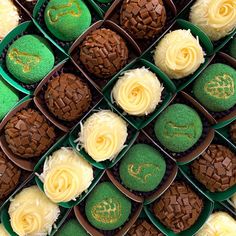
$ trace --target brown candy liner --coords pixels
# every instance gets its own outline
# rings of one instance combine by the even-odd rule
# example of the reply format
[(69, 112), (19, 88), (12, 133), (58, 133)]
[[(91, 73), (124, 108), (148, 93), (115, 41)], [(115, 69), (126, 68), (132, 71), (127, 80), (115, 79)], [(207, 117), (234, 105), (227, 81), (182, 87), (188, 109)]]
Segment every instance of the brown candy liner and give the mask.
[[(236, 117), (236, 105), (233, 106), (233, 107), (225, 111), (220, 112), (216, 112), (208, 111), (206, 107), (205, 110), (207, 110), (207, 113), (211, 116), (215, 123), (223, 122), (231, 119), (235, 117)], [(214, 55), (209, 65), (208, 66), (215, 63), (220, 63), (228, 65), (235, 69), (236, 69), (236, 60), (227, 54), (222, 52), (220, 52)], [(192, 95), (194, 98), (194, 95), (192, 91), (192, 89), (193, 83), (192, 86), (188, 87), (186, 90), (187, 93)], [(204, 107), (203, 104), (202, 106)]]
[(210, 144), (213, 139), (214, 135), (214, 130), (215, 129), (211, 128), (211, 125), (215, 124), (214, 119), (209, 114), (198, 102), (185, 92), (181, 91), (175, 97), (174, 96), (170, 105), (177, 103), (182, 103), (187, 105), (191, 107), (198, 112), (198, 113), (201, 118), (203, 126), (203, 129), (202, 134), (198, 141), (189, 149), (183, 152), (176, 153), (170, 151), (161, 144), (155, 136), (154, 127), (156, 119), (153, 121), (147, 126), (144, 129), (145, 134), (152, 139), (153, 139), (156, 144), (160, 150), (167, 153), (173, 158), (180, 164), (186, 163), (191, 161), (201, 154)]
[[(4, 132), (4, 128), (5, 126), (12, 117), (18, 112), (24, 109), (31, 108), (37, 111), (38, 110), (35, 106), (33, 102), (33, 99), (29, 99), (21, 104), (10, 112), (7, 115), (2, 121), (0, 125), (0, 147), (1, 147), (3, 151), (10, 160), (22, 169), (28, 171), (33, 171), (35, 166), (39, 159), (39, 158), (22, 159), (22, 158), (14, 154), (8, 146), (5, 136)], [(59, 130), (55, 127), (54, 132), (55, 130), (56, 138), (55, 142), (61, 137), (63, 136), (63, 132)], [(41, 114), (46, 117), (46, 120), (49, 120), (45, 114)], [(43, 156), (43, 153), (42, 155), (39, 156)]]
[[(35, 27), (31, 21), (31, 24), (29, 28), (25, 31), (16, 37), (12, 39), (5, 48), (0, 56), (0, 63), (2, 63), (2, 67), (5, 72), (12, 78), (16, 81), (24, 88), (28, 90), (34, 90), (40, 82), (40, 81), (33, 84), (26, 84), (20, 81), (11, 74), (8, 70), (6, 64), (6, 60), (7, 52), (9, 48), (16, 40), (25, 35), (27, 35), (32, 34), (37, 35), (43, 38), (45, 38), (45, 36), (38, 30), (36, 26)], [(47, 40), (47, 42), (50, 43), (51, 48), (54, 53), (55, 60), (54, 65), (57, 65), (61, 60), (57, 52), (58, 52), (58, 49), (52, 44)]]
[[(97, 229), (90, 224), (86, 216), (85, 211), (85, 203), (86, 199), (83, 201), (78, 205), (74, 207), (74, 212), (76, 217), (79, 222), (90, 235), (103, 236), (121, 236), (125, 235), (130, 228), (132, 226), (139, 216), (142, 210), (143, 205), (135, 202), (131, 201), (132, 206), (130, 215), (125, 224), (120, 227), (116, 229), (112, 230), (101, 230)], [(101, 179), (98, 184), (102, 182), (109, 181), (109, 179), (106, 174)]]
[[(175, 18), (177, 14), (176, 6), (175, 5), (172, 0), (163, 0), (163, 3), (165, 7), (166, 11), (166, 22), (163, 28), (160, 33), (158, 33), (156, 37), (155, 37), (151, 40), (147, 40), (135, 39), (136, 42), (143, 52), (144, 51), (151, 45), (156, 41), (169, 29)], [(123, 1), (119, 0), (115, 0), (114, 2), (105, 15), (105, 19), (111, 20), (121, 27), (120, 24), (120, 12)]]
[(32, 15), (34, 7), (36, 4), (38, 0), (29, 1), (25, 0), (15, 0), (15, 1), (30, 17), (32, 17)]
[(176, 7), (178, 14), (185, 10), (194, 0), (173, 0), (174, 3)]
[[(76, 68), (72, 62), (67, 60), (60, 64), (51, 71), (40, 83), (37, 87), (34, 93), (35, 97), (34, 98), (34, 102), (38, 109), (56, 126), (60, 129), (65, 132), (67, 132), (77, 124), (93, 107), (97, 105), (98, 101), (100, 101), (102, 97), (101, 93), (98, 90), (95, 86), (93, 82), (89, 80), (82, 74), (78, 68)], [(48, 83), (54, 78), (58, 76), (63, 73), (69, 73), (73, 74), (77, 76), (83, 81), (87, 84), (91, 92), (92, 97), (92, 101), (86, 112), (78, 119), (74, 121), (70, 121), (72, 122), (62, 120), (56, 117), (51, 113), (46, 104), (44, 96), (47, 89)]]
[(153, 201), (159, 197), (171, 184), (174, 180), (177, 174), (178, 170), (178, 168), (175, 162), (172, 158), (172, 157), (158, 149), (158, 146), (156, 146), (155, 142), (148, 137), (141, 131), (134, 144), (143, 143), (147, 144), (151, 146), (161, 153), (166, 163), (166, 171), (159, 185), (153, 191), (145, 192), (138, 191), (132, 190), (128, 188), (124, 185), (123, 184), (119, 174), (119, 170), (120, 162), (117, 163), (112, 169), (106, 170), (107, 175), (113, 184), (117, 186), (118, 189), (128, 197), (134, 201), (137, 202), (146, 202), (143, 204), (149, 203)]
[(69, 53), (71, 56), (72, 60), (77, 68), (84, 74), (84, 76), (95, 83), (99, 89), (102, 89), (112, 77), (110, 77), (106, 79), (95, 78), (95, 76), (89, 72), (81, 62), (79, 58), (79, 56), (80, 52), (79, 47), (88, 35), (92, 32), (100, 28), (106, 28), (111, 30), (115, 32), (123, 38), (126, 43), (127, 47), (129, 51), (128, 64), (135, 59), (140, 56), (141, 52), (140, 48), (139, 47), (131, 37), (121, 28), (118, 25), (111, 21), (107, 20), (108, 21), (103, 21), (101, 20), (92, 25), (88, 30), (77, 39), (71, 47), (69, 51)]

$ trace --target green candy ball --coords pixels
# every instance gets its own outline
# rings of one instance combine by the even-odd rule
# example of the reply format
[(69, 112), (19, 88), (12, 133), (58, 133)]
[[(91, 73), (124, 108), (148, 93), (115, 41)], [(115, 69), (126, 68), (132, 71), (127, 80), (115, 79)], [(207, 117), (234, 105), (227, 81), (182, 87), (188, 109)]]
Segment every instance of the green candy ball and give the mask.
[(229, 55), (230, 55), (236, 59), (236, 38), (234, 38), (230, 41), (229, 46)]
[(236, 103), (236, 70), (229, 66), (221, 63), (216, 63), (218, 64), (213, 64), (208, 67), (197, 79), (194, 84), (193, 89), (194, 96), (209, 110), (215, 112), (219, 112), (227, 110), (234, 106)]
[(46, 25), (49, 30), (54, 36), (60, 40), (65, 41), (72, 41), (78, 38), (91, 24), (91, 16), (90, 12), (88, 8), (82, 0), (50, 0), (45, 10), (44, 18)]
[(85, 213), (89, 222), (98, 229), (105, 230), (112, 230), (117, 228), (124, 224), (127, 220), (131, 212), (131, 204), (130, 200), (123, 195), (112, 183), (108, 182), (104, 182), (97, 185), (94, 189), (89, 195), (86, 202), (85, 209)]
[(202, 123), (201, 119), (195, 110), (188, 106), (183, 104), (173, 104), (163, 111), (159, 117), (156, 121), (154, 128), (155, 134), (160, 143), (164, 146), (169, 150), (173, 152), (183, 152), (187, 150), (193, 146), (197, 142), (200, 137), (202, 133)]
[(158, 186), (162, 179), (165, 173), (166, 165), (165, 161), (162, 156), (157, 150), (150, 146), (145, 144), (136, 144), (130, 148), (123, 158), (120, 164), (119, 173), (120, 173), (120, 177), (125, 186), (133, 190), (147, 192), (154, 190)]
[(0, 77), (0, 120), (3, 119), (6, 114), (15, 106), (19, 99), (19, 96), (17, 92)]
[(70, 220), (62, 226), (62, 227), (56, 234), (56, 236), (87, 236), (89, 235), (79, 223), (76, 219), (71, 219), (73, 220)]
[(54, 56), (52, 50), (49, 45), (47, 41), (43, 38), (35, 35), (25, 35), (16, 40), (9, 48), (7, 53), (6, 60), (6, 64), (7, 68), (12, 75), (17, 79), (22, 82), (26, 84), (32, 84), (37, 82), (44, 78), (51, 70), (54, 65)]

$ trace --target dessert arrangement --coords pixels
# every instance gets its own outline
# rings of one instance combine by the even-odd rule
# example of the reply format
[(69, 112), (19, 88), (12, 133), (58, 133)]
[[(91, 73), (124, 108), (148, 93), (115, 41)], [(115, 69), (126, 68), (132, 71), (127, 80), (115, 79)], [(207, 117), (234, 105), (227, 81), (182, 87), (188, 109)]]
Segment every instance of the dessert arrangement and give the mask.
[(236, 0), (43, 0), (1, 0), (0, 5), (0, 200), (0, 236), (121, 236), (125, 235), (132, 236), (235, 236), (236, 228), (236, 37)]

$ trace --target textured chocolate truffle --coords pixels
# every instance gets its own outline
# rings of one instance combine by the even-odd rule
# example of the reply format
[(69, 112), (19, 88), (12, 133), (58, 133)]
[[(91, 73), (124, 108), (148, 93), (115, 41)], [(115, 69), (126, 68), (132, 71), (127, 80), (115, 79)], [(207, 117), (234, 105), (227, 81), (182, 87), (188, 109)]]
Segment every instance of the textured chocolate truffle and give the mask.
[(225, 191), (236, 183), (236, 159), (235, 154), (226, 147), (222, 145), (211, 144), (205, 152), (197, 159), (192, 163), (191, 168), (193, 174), (197, 180), (203, 184), (206, 188), (212, 192), (218, 192)]
[(235, 121), (231, 124), (230, 129), (230, 136), (233, 142), (236, 144), (236, 121)]
[(86, 39), (85, 39), (80, 47), (80, 59), (83, 64), (89, 72), (100, 78), (107, 78), (113, 76), (117, 72), (127, 63), (128, 55), (128, 49), (124, 40), (117, 34), (111, 30), (103, 28), (95, 31), (88, 35)]
[(25, 109), (18, 112), (9, 120), (5, 127), (5, 136), (9, 147), (14, 154), (22, 158), (27, 158), (37, 157), (44, 153), (53, 143), (55, 139), (55, 135), (54, 126), (48, 123), (45, 117), (38, 112), (34, 110), (29, 108), (30, 109)]
[(162, 0), (124, 0), (121, 10), (120, 19), (120, 23), (123, 28), (131, 34), (134, 38), (141, 39), (150, 39), (156, 36), (162, 29), (166, 21), (166, 11)]
[(0, 150), (0, 177), (1, 175), (0, 182), (0, 200), (2, 200), (8, 196), (15, 188), (19, 181), (21, 170), (16, 166), (8, 160), (7, 156)]
[(153, 209), (156, 216), (165, 226), (169, 228), (176, 233), (181, 232), (191, 227), (197, 220), (202, 210), (203, 206), (203, 201), (187, 184), (182, 181), (174, 181), (167, 191), (154, 203), (154, 207)]
[(138, 220), (130, 229), (127, 234), (127, 236), (164, 236), (161, 232), (152, 225), (145, 220)]
[(45, 100), (47, 105), (49, 109), (54, 115), (60, 119), (67, 121), (72, 121), (78, 119), (83, 113), (87, 111), (90, 105), (92, 99), (90, 90), (86, 83), (82, 81), (79, 77), (69, 73), (63, 73), (50, 81), (48, 85), (47, 89), (45, 93)]

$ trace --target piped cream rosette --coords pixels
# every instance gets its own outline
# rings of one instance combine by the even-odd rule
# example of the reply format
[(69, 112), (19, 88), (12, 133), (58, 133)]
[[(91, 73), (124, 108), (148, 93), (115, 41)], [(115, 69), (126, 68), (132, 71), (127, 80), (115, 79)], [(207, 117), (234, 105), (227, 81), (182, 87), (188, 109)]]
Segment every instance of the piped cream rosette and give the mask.
[(196, 235), (197, 236), (235, 236), (236, 228), (236, 221), (228, 214), (224, 212), (216, 212), (211, 215), (210, 216), (207, 221), (202, 228)]
[(236, 26), (236, 0), (197, 0), (191, 9), (190, 16), (190, 21), (201, 29), (209, 36), (211, 40), (216, 41), (224, 37), (234, 30)]
[(169, 33), (160, 41), (155, 50), (154, 57), (155, 64), (163, 71), (172, 79), (180, 79), (185, 77), (194, 73), (204, 61), (204, 53), (202, 48), (199, 42), (198, 37), (197, 39), (191, 34), (190, 30), (183, 30), (179, 29)]
[(31, 186), (31, 187), (23, 189), (20, 193), (15, 196), (11, 201), (9, 209), (10, 222), (13, 230), (16, 233), (20, 236), (34, 236), (38, 235), (43, 236), (50, 235), (53, 225), (57, 219), (59, 215), (60, 211), (58, 206), (54, 203), (49, 200), (43, 192), (39, 190), (37, 186)]
[(56, 203), (63, 202), (67, 202), (71, 200), (74, 200), (91, 185), (93, 178), (93, 170), (91, 165), (80, 156), (79, 156), (70, 148), (66, 148), (64, 147), (54, 152), (51, 156), (50, 155), (47, 159), (44, 164), (43, 173), (39, 176), (44, 184), (44, 189), (45, 193), (50, 200)]
[(163, 90), (163, 87), (155, 74), (149, 70), (143, 67), (144, 68), (139, 68), (126, 71), (119, 79), (115, 85), (112, 91), (112, 95), (118, 105), (126, 112), (131, 115), (140, 116), (147, 115), (154, 111), (157, 106), (161, 100), (161, 94)]
[(93, 114), (87, 119), (83, 125), (81, 123), (81, 131), (78, 140), (75, 140), (75, 142), (79, 142), (77, 146), (78, 150), (82, 146), (89, 155), (97, 162), (104, 161), (110, 159), (110, 160), (114, 159), (123, 148), (128, 135), (127, 130), (127, 125), (125, 121), (116, 114), (109, 110), (102, 110)]
[(10, 234), (8, 234), (8, 233), (2, 224), (0, 224), (0, 236), (10, 236)]

